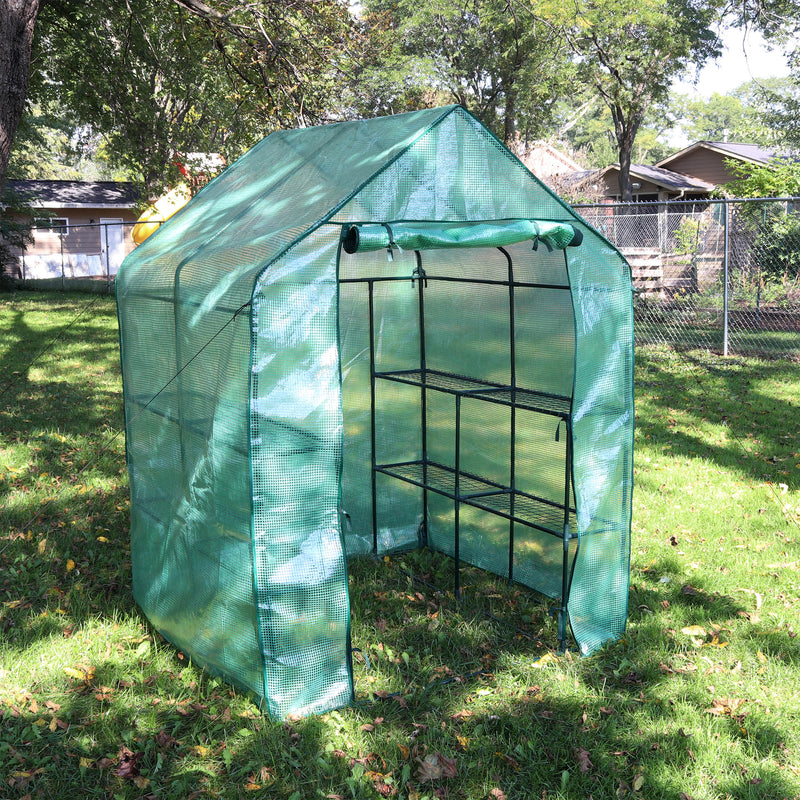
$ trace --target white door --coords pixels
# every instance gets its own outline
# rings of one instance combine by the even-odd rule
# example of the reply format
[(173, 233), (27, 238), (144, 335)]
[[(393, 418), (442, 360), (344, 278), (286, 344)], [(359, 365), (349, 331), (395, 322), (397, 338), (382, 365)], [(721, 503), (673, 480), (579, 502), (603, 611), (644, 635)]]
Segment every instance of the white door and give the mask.
[(118, 218), (100, 218), (101, 246), (101, 259), (103, 267), (107, 275), (115, 275), (124, 257), (124, 241), (123, 220)]

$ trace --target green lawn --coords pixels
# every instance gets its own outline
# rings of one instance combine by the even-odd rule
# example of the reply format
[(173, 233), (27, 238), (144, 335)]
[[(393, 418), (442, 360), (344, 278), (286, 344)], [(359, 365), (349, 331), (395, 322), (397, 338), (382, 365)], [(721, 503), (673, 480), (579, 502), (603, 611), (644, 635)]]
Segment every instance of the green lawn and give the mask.
[(264, 718), (247, 698), (196, 668), (152, 631), (131, 600), (128, 544), (128, 508), (114, 304), (105, 296), (17, 293), (0, 299), (0, 798), (315, 798), (603, 799), (701, 800), (800, 799), (800, 364), (648, 349), (637, 353), (636, 475), (629, 629), (624, 639), (590, 658), (556, 652), (556, 624), (536, 598), (477, 571), (465, 570), (463, 602), (453, 600), (450, 562), (427, 552), (350, 564), (358, 705), (323, 715), (279, 724)]

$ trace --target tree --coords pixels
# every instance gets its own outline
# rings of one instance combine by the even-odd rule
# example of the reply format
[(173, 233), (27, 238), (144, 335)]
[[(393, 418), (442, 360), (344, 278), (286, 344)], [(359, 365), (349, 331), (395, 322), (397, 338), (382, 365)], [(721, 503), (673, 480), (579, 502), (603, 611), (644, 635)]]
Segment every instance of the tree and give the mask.
[(750, 142), (765, 147), (775, 147), (782, 137), (782, 132), (769, 119), (779, 107), (775, 103), (775, 98), (792, 90), (790, 82), (782, 77), (747, 81), (728, 94), (713, 93), (710, 98), (692, 98), (686, 95), (675, 94), (670, 102), (682, 109), (679, 125), (690, 140)]
[(728, 94), (713, 93), (708, 99), (702, 98), (694, 99), (686, 98), (686, 117), (691, 122), (685, 127), (690, 140), (715, 141), (752, 141), (751, 134), (754, 130), (755, 114), (745, 106), (738, 97)]
[[(107, 154), (116, 163), (139, 174), (150, 189), (157, 186), (176, 151), (226, 148), (234, 156), (275, 125), (296, 125), (320, 118), (326, 108), (345, 46), (349, 17), (346, 6), (338, 0), (258, 0), (249, 4), (234, 0), (126, 0), (113, 4), (94, 3), (89, 0), (46, 0), (39, 12), (38, 3), (28, 3), (31, 36), (38, 11), (32, 88), (37, 102), (57, 100), (76, 114), (79, 121), (105, 136)], [(22, 109), (0, 105), (15, 121), (6, 127), (9, 148)], [(7, 63), (0, 62), (0, 83), (13, 77)], [(6, 173), (8, 153), (0, 149), (0, 180)], [(17, 60), (29, 71), (30, 56), (22, 51)], [(24, 103), (28, 79), (15, 95)], [(0, 42), (6, 43), (8, 27), (0, 27)]]
[(22, 117), (16, 133), (7, 174), (8, 179), (53, 179), (76, 180), (83, 178), (99, 179), (113, 175), (104, 161), (97, 137), (89, 135), (89, 131), (79, 124), (72, 113), (56, 102), (37, 102), (29, 100), (27, 111)]
[[(555, 119), (559, 126), (555, 138), (575, 154), (578, 159), (589, 167), (599, 169), (616, 162), (618, 155), (611, 112), (599, 97), (588, 91), (582, 95), (564, 97), (557, 105)], [(637, 133), (631, 156), (632, 163), (645, 164), (658, 161), (675, 151), (663, 139), (665, 132), (674, 126), (676, 119), (674, 105), (671, 101), (652, 104)]]
[(440, 102), (459, 102), (473, 112), (507, 144), (513, 144), (518, 137), (525, 141), (538, 135), (546, 126), (554, 103), (563, 89), (570, 66), (560, 33), (541, 19), (537, 1), (522, 7), (500, 0), (434, 0), (424, 3), (413, 0), (365, 0), (362, 24), (377, 44), (368, 73), (355, 71), (359, 80), (353, 91), (359, 112), (371, 114)]
[(791, 70), (789, 79), (777, 86), (761, 81), (756, 84), (762, 93), (765, 107), (761, 117), (764, 124), (778, 132), (778, 141), (789, 149), (800, 150), (800, 8), (795, 0), (731, 0), (728, 10), (734, 22), (743, 28), (756, 28), (768, 42), (783, 49), (787, 56)]
[(786, 197), (800, 197), (800, 163), (789, 157), (776, 157), (766, 164), (745, 163), (732, 160), (726, 161), (728, 168), (737, 176), (731, 181), (720, 188), (727, 194), (741, 198)]
[(632, 199), (630, 168), (635, 139), (649, 109), (657, 102), (666, 99), (672, 80), (693, 64), (698, 65), (718, 53), (718, 39), (711, 27), (717, 18), (716, 5), (688, 0), (577, 0), (568, 7), (562, 6), (561, 20), (578, 63), (579, 76), (596, 91), (611, 113), (620, 169), (619, 176), (620, 191), (623, 201)]
[(30, 76), (31, 51), (33, 43), (35, 22), (39, 9), (39, 0), (0, 0), (0, 188), (4, 185), (13, 141), (25, 106)]

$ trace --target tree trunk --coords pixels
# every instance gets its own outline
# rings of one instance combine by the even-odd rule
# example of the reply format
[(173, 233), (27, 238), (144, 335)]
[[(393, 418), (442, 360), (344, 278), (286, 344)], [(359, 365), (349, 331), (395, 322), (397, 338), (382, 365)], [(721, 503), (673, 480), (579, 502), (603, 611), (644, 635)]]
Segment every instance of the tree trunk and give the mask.
[(620, 194), (622, 202), (629, 202), (633, 200), (630, 176), (631, 159), (634, 142), (643, 117), (643, 112), (635, 111), (627, 118), (623, 106), (611, 107), (615, 130), (615, 135), (618, 149), (619, 165), (619, 182)]
[(504, 128), (503, 142), (508, 148), (514, 149), (514, 141), (516, 134), (516, 88), (512, 80), (504, 80), (505, 93)]
[(12, 146), (15, 134), (24, 109), (27, 96), (31, 62), (31, 52), (35, 23), (41, 0), (0, 0), (0, 187), (4, 186)]

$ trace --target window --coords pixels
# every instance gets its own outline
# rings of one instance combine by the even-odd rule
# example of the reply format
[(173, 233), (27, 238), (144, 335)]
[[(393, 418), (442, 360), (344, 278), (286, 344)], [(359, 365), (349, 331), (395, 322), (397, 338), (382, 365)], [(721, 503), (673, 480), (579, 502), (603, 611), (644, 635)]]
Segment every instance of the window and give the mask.
[(37, 231), (52, 232), (50, 233), (62, 234), (65, 236), (69, 234), (69, 218), (55, 217), (49, 218), (34, 219), (34, 227)]

